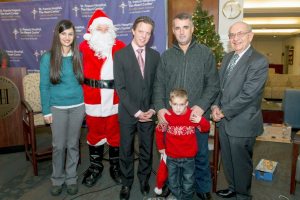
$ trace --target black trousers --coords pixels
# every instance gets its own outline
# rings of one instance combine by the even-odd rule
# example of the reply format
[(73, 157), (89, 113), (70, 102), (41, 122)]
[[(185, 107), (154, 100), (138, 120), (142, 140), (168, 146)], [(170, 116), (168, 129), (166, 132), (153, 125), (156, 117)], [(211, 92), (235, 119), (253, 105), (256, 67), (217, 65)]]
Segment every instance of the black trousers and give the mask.
[(138, 122), (134, 124), (126, 124), (120, 123), (120, 130), (121, 134), (120, 143), (120, 168), (122, 175), (122, 184), (125, 186), (132, 186), (134, 179), (134, 143), (135, 133), (138, 137), (139, 147), (139, 162), (137, 175), (140, 182), (144, 181), (148, 181), (152, 168), (152, 154), (153, 148), (154, 126), (154, 122)]

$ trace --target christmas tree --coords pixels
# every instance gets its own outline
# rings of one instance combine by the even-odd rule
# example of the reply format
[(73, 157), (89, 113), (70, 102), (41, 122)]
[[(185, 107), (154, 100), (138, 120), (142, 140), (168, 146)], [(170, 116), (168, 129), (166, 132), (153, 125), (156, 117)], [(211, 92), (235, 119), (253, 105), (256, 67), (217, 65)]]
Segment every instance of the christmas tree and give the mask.
[(221, 42), (220, 41), (220, 37), (218, 33), (216, 33), (215, 28), (214, 19), (212, 15), (208, 16), (208, 11), (202, 9), (202, 0), (197, 0), (197, 5), (195, 10), (192, 16), (193, 22), (195, 27), (194, 34), (198, 42), (205, 45), (210, 48), (213, 52), (216, 58), (216, 62), (219, 64), (221, 63), (224, 53), (224, 49)]

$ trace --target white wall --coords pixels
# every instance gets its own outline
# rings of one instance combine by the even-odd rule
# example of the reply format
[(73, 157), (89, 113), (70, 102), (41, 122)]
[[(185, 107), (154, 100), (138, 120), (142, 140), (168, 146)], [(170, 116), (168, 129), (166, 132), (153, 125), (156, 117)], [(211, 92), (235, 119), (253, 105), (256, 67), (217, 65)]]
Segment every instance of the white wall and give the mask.
[[(233, 19), (228, 19), (223, 15), (222, 11), (224, 4), (229, 0), (219, 0), (219, 31), (220, 39), (223, 44), (223, 45), (225, 52), (227, 52), (231, 51), (231, 48), (229, 43), (228, 32), (230, 26), (234, 23), (238, 21), (242, 21), (243, 17), (243, 9), (241, 10), (241, 14), (237, 18)], [(241, 6), (241, 8), (243, 8), (243, 0), (238, 0)]]
[(279, 38), (275, 38), (271, 36), (266, 38), (267, 37), (255, 37), (254, 35), (254, 38), (252, 42), (253, 47), (261, 53), (265, 55), (267, 57), (270, 64), (284, 64), (283, 58), (282, 54), (284, 53), (284, 47), (283, 43), (284, 43), (283, 39)]
[[(267, 37), (254, 37), (252, 44), (256, 50), (257, 50), (266, 56), (271, 64), (285, 64), (284, 62), (285, 56), (288, 56), (286, 52), (285, 51), (285, 46), (293, 46), (294, 48), (294, 54), (293, 65), (289, 65), (287, 66), (288, 68), (287, 73), (290, 74), (300, 74), (300, 36), (294, 36), (287, 39), (277, 38), (275, 38), (271, 36)], [(286, 54), (283, 57), (282, 54)]]

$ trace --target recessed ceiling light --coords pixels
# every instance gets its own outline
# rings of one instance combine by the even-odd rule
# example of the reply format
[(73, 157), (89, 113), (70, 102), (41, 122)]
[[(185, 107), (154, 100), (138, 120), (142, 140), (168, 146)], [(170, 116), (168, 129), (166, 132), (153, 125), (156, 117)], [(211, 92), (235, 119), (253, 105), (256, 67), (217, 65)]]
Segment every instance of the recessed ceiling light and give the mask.
[(276, 24), (299, 24), (300, 22), (300, 17), (261, 17), (257, 18), (253, 17), (247, 17), (246, 19), (245, 17), (243, 21), (247, 23), (252, 25), (269, 24), (275, 25)]
[(300, 29), (253, 29), (252, 31), (255, 33), (300, 33)]
[(257, 8), (291, 8), (300, 7), (300, 1), (298, 0), (292, 0), (286, 1), (282, 0), (280, 1), (268, 0), (264, 0), (263, 2), (255, 0), (245, 0), (244, 3), (243, 7), (246, 9)]

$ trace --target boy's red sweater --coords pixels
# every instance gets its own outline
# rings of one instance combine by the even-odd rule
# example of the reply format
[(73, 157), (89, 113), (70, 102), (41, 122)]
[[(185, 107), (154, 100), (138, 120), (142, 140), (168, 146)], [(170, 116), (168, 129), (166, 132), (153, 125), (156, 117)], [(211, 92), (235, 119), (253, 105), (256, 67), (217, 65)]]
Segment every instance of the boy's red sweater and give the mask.
[[(195, 132), (195, 128), (198, 128), (202, 132), (209, 132), (210, 128), (210, 122), (203, 117), (202, 117), (199, 123), (194, 123), (189, 120), (192, 110), (188, 107), (186, 113), (182, 115), (177, 115), (170, 109), (169, 111), (172, 115), (164, 115), (168, 123), (167, 127), (163, 127), (161, 124), (156, 127), (156, 140), (157, 146), (159, 150), (165, 149), (167, 156), (174, 158), (188, 158), (195, 157), (198, 149), (196, 136)], [(164, 134), (166, 135), (164, 138)]]

